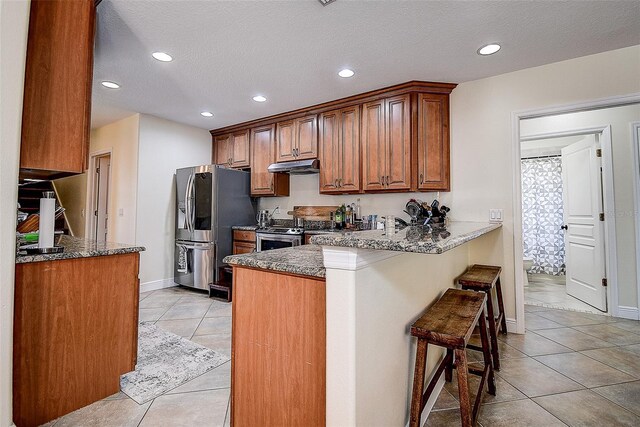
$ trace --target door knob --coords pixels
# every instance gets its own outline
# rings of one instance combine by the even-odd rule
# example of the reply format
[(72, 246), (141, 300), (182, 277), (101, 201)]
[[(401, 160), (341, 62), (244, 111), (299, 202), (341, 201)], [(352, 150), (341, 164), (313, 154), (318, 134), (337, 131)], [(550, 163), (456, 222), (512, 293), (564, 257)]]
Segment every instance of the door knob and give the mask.
[(561, 229), (564, 230), (568, 230), (568, 225), (565, 225), (561, 226)]

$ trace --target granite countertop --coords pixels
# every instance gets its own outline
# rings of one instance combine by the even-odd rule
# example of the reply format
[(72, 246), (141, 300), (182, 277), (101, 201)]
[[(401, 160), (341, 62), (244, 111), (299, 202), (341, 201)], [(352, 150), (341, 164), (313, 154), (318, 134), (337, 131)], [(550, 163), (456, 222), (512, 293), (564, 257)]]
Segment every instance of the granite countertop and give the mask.
[(232, 229), (233, 230), (250, 231), (254, 231), (259, 227), (256, 225), (236, 225), (231, 227)]
[(63, 253), (36, 255), (17, 254), (16, 258), (16, 264), (46, 261), (69, 259), (123, 254), (143, 251), (146, 249), (141, 246), (129, 245), (107, 242), (98, 242), (91, 240), (64, 235), (63, 234), (57, 244), (64, 247)]
[(378, 230), (324, 234), (313, 236), (309, 242), (316, 245), (382, 250), (431, 254), (439, 254), (454, 248), (501, 227), (500, 223), (476, 222), (451, 222), (446, 227), (410, 226), (399, 231), (389, 239), (383, 230)]
[(314, 245), (304, 245), (290, 248), (277, 249), (240, 255), (231, 255), (224, 258), (223, 262), (234, 265), (250, 267), (314, 277), (325, 278), (326, 272), (323, 262), (323, 255), (321, 247)]

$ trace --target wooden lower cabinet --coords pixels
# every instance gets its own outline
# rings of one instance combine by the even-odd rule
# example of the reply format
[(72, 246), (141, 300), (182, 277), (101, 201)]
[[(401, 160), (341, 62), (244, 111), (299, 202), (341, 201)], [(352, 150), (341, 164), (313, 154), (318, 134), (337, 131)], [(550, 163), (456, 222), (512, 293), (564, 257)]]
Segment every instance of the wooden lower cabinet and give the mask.
[(139, 253), (16, 264), (13, 363), (13, 420), (17, 427), (28, 427), (40, 425), (118, 392), (120, 388), (120, 376), (135, 369), (137, 354), (139, 286), (138, 274)]
[(233, 230), (233, 255), (251, 253), (256, 251), (256, 236), (255, 231), (243, 230)]
[(234, 266), (233, 273), (234, 304), (233, 304), (231, 424), (236, 427), (253, 426), (326, 426), (326, 319), (325, 281), (321, 279)]

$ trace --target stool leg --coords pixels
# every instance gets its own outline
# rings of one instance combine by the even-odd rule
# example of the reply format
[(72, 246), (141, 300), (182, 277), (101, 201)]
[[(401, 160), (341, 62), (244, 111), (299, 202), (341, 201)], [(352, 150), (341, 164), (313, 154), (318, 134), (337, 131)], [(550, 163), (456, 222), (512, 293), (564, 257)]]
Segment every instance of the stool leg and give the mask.
[(448, 383), (452, 381), (452, 375), (454, 359), (453, 356), (453, 350), (451, 349), (447, 349), (447, 355), (451, 357), (451, 361), (447, 366), (445, 370), (445, 379)]
[(420, 419), (423, 406), (422, 402), (423, 400), (423, 393), (425, 373), (425, 369), (427, 354), (427, 341), (423, 339), (418, 339), (417, 346), (415, 366), (412, 399), (411, 404), (410, 427), (420, 427)]
[[(483, 313), (479, 320), (479, 324), (482, 344), (483, 356), (485, 367), (489, 371), (488, 378), (488, 393), (495, 396), (496, 392), (492, 360), (490, 350), (489, 340), (487, 336), (486, 323), (485, 318)], [(481, 394), (482, 390), (479, 391)]]
[(499, 351), (498, 347), (497, 334), (494, 313), (492, 296), (490, 291), (486, 292), (487, 296), (487, 300), (486, 305), (487, 309), (487, 313), (489, 320), (489, 326), (491, 345), (491, 349), (493, 357), (493, 365), (495, 370), (500, 370)]
[(461, 420), (462, 427), (472, 427), (472, 413), (468, 381), (468, 370), (466, 354), (464, 349), (455, 349), (456, 366), (458, 383)]
[(507, 335), (506, 316), (505, 309), (504, 311), (503, 297), (501, 287), (500, 278), (498, 277), (495, 288), (496, 288), (498, 303), (498, 307), (502, 315), (501, 324), (501, 328), (502, 334)]

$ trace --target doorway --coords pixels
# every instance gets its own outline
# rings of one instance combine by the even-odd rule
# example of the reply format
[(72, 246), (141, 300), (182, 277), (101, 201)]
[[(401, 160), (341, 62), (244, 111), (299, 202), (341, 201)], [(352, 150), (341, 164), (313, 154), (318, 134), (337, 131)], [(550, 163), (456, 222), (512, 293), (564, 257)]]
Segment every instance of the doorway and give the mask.
[(604, 132), (557, 136), (552, 135), (530, 136), (521, 140), (522, 223), (524, 296), (526, 304), (545, 307), (602, 314), (607, 312), (606, 265), (606, 248), (604, 238), (604, 214), (601, 140)]
[(109, 240), (109, 204), (111, 165), (111, 153), (97, 155), (92, 157), (92, 167), (90, 170), (92, 174), (92, 186), (91, 209), (90, 213), (91, 221), (91, 237), (97, 241), (105, 242)]

